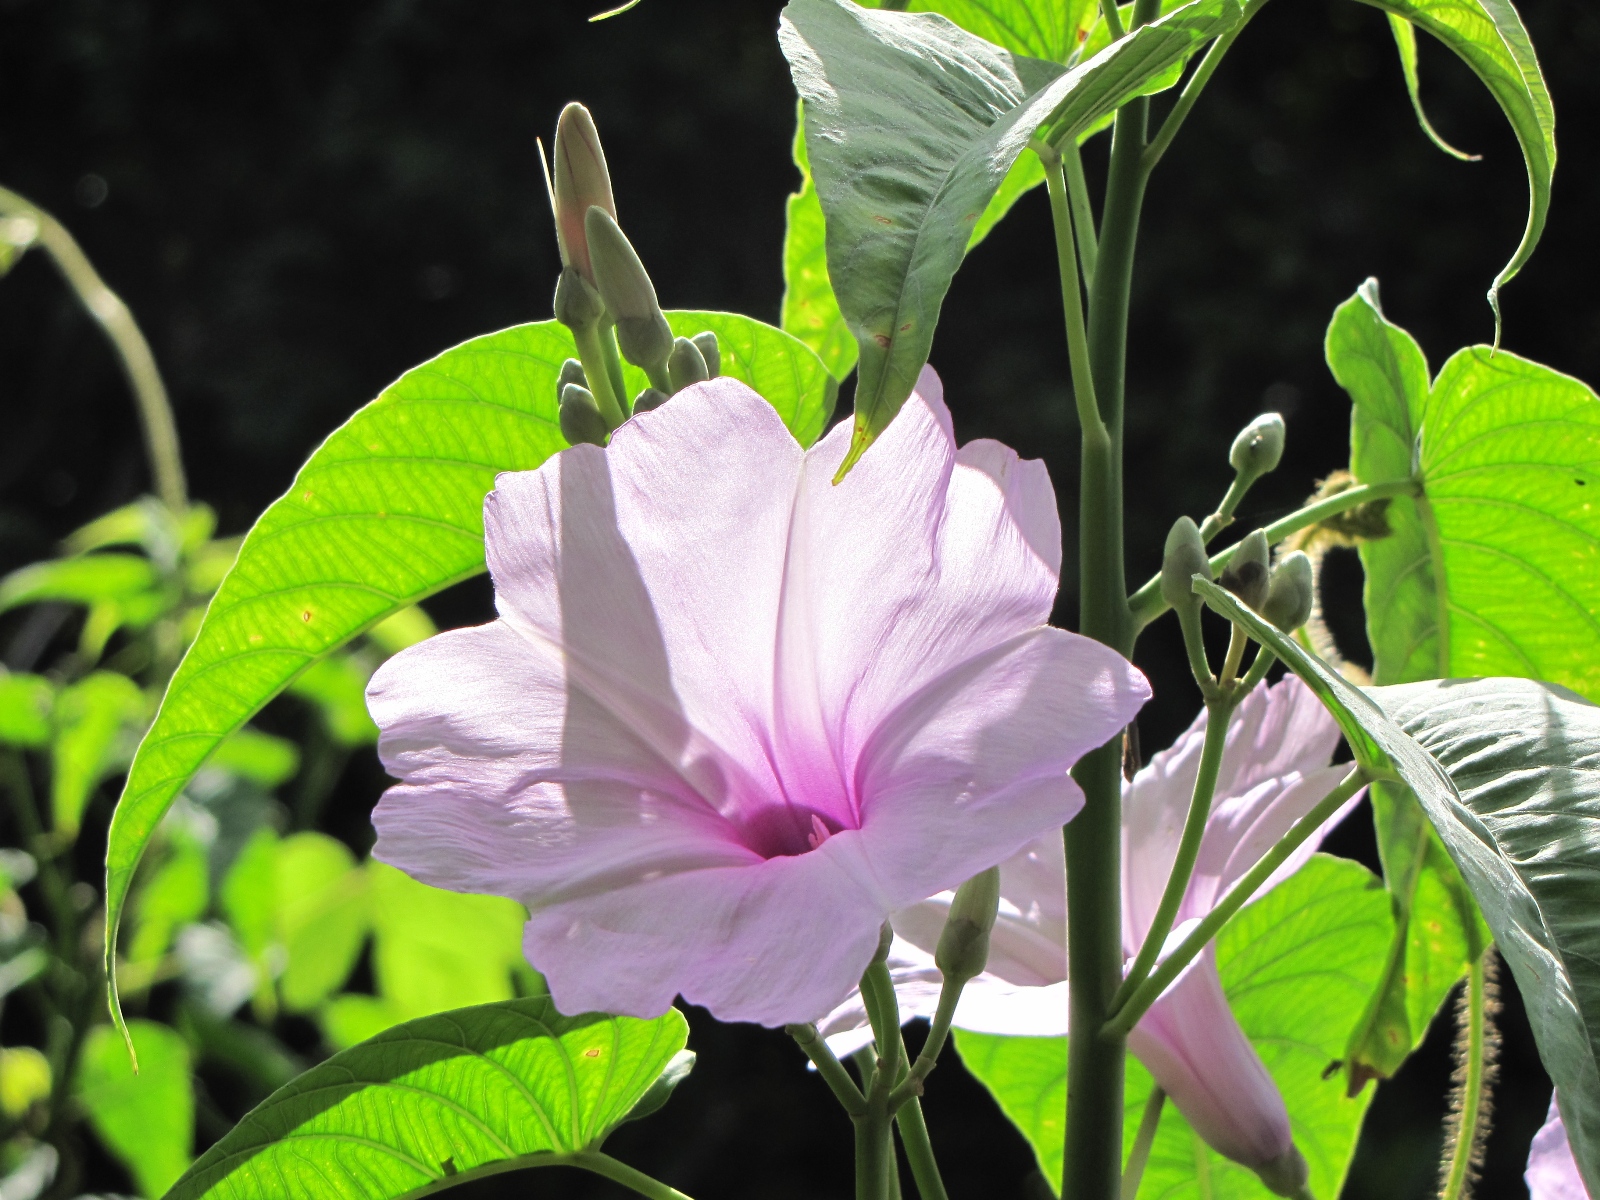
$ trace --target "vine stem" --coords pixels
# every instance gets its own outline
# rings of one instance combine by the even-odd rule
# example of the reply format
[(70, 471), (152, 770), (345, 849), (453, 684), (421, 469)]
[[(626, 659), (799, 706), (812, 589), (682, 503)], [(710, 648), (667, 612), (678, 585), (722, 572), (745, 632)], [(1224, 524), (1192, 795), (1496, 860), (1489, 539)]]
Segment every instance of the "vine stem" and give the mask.
[(187, 491), (176, 428), (166, 390), (149, 346), (127, 306), (102, 280), (72, 235), (51, 214), (9, 189), (0, 186), (0, 214), (12, 221), (32, 222), (31, 239), (13, 238), (20, 249), (34, 240), (45, 249), (86, 310), (103, 329), (115, 349), (136, 401), (156, 492), (168, 509), (178, 517), (187, 511)]
[(1149, 1095), (1121, 1181), (1120, 1200), (1136, 1200), (1143, 1173), (1147, 1165), (1166, 1099), (1166, 1092), (1159, 1086), (1155, 1086)]
[(1497, 1003), (1493, 951), (1491, 947), (1478, 954), (1470, 963), (1465, 995), (1459, 1015), (1462, 1025), (1458, 1041), (1455, 1088), (1446, 1137), (1447, 1151), (1441, 1166), (1440, 1200), (1467, 1200), (1479, 1170), (1488, 1130), (1490, 1112), (1489, 1093), (1496, 1071), (1495, 1053), (1497, 1042), (1493, 1019)]

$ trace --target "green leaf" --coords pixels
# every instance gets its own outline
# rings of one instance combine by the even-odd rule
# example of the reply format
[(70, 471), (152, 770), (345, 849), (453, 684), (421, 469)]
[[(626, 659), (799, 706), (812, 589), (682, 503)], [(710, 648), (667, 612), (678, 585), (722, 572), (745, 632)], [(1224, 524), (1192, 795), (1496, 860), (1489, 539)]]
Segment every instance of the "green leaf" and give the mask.
[(1415, 31), (1410, 22), (1389, 12), (1387, 18), (1395, 40), (1408, 93), (1420, 126), (1427, 137), (1440, 150), (1462, 161), (1478, 161), (1483, 156), (1466, 153), (1452, 146), (1439, 135), (1430, 121), (1421, 102)]
[(826, 256), (824, 216), (806, 156), (803, 117), (797, 105), (797, 126), (793, 146), (793, 160), (801, 175), (801, 188), (787, 199), (784, 251), (784, 274), (785, 288), (781, 310), (782, 328), (805, 343), (822, 359), (835, 380), (843, 380), (855, 366), (859, 352), (855, 340), (843, 318), (829, 280)]
[(421, 607), (414, 606), (400, 610), (381, 621), (368, 631), (368, 638), (386, 654), (391, 655), (420, 642), (437, 633), (437, 628), (430, 617)]
[(376, 744), (379, 732), (366, 709), (365, 690), (375, 665), (361, 660), (353, 654), (334, 654), (313, 663), (288, 685), (288, 693), (311, 702), (322, 717), (333, 740), (342, 746), (353, 747)]
[(242, 728), (221, 744), (211, 758), (209, 764), (268, 789), (275, 788), (293, 777), (299, 769), (300, 757), (298, 748), (293, 742), (249, 728)]
[(1009, 51), (1065, 64), (1079, 51), (1084, 35), (1098, 13), (1098, 0), (914, 0), (909, 11), (939, 13), (965, 30)]
[(151, 561), (137, 555), (104, 553), (34, 563), (19, 569), (0, 580), (0, 612), (24, 604), (58, 601), (87, 605), (102, 601), (119, 601), (134, 598), (155, 588), (160, 580)]
[(55, 700), (55, 689), (47, 679), (34, 674), (10, 673), (0, 666), (0, 742), (28, 749), (38, 749), (48, 744), (52, 735), (51, 715)]
[(563, 1162), (595, 1167), (594, 1151), (653, 1085), (686, 1041), (687, 1023), (675, 1010), (653, 1020), (598, 1015), (564, 1016), (543, 996), (455, 1011), (410, 1022), (332, 1057), (274, 1094), (199, 1159), (168, 1195), (166, 1200), (254, 1200), (265, 1195), (333, 1200), (378, 1200), (417, 1195), (506, 1170)]
[(78, 1097), (99, 1140), (126, 1165), (143, 1195), (161, 1197), (191, 1163), (194, 1117), (189, 1048), (180, 1036), (167, 1026), (149, 1020), (128, 1021), (128, 1032), (138, 1053), (139, 1073), (134, 1075), (123, 1040), (110, 1025), (91, 1028), (83, 1044), (77, 1079)]
[(854, 439), (846, 470), (890, 421), (909, 395), (930, 348), (940, 307), (981, 215), (1035, 131), (1048, 120), (1054, 138), (1073, 137), (1139, 93), (1150, 81), (1238, 19), (1233, 0), (1200, 0), (1134, 32), (1091, 61), (1063, 74), (1060, 66), (1001, 50), (936, 15), (870, 11), (841, 0), (794, 0), (784, 9), (779, 38), (804, 105), (807, 150), (826, 222), (828, 272), (842, 312), (860, 347)]
[(1523, 994), (1542, 1059), (1562, 1096), (1569, 1137), (1590, 1191), (1600, 1191), (1600, 1163), (1600, 923), (1591, 897), (1600, 870), (1600, 709), (1557, 685), (1516, 679), (1441, 680), (1373, 688), (1365, 695), (1216, 585), (1196, 575), (1194, 589), (1208, 604), (1272, 650), (1323, 699), (1362, 767), (1375, 779), (1398, 779), (1410, 787), (1470, 888)]
[[(290, 489), (256, 521), (170, 684), (154, 723), (139, 748), (109, 832), (107, 852), (107, 963), (114, 1019), (121, 1020), (113, 973), (116, 934), (134, 867), (161, 817), (183, 786), (221, 742), (315, 662), (396, 612), (483, 570), (482, 503), (498, 472), (533, 469), (564, 445), (557, 424), (555, 384), (562, 362), (576, 352), (568, 332), (552, 321), (516, 327), (469, 341), (408, 372), (330, 436), (301, 469)], [(825, 426), (835, 396), (826, 367), (800, 342), (778, 330), (733, 313), (668, 313), (676, 332), (715, 331), (722, 347), (723, 373), (750, 384), (773, 404), (797, 439), (808, 446)]]
[(1362, 0), (1433, 35), (1460, 56), (1487, 87), (1505, 113), (1521, 146), (1529, 178), (1530, 206), (1526, 229), (1513, 257), (1495, 278), (1488, 295), (1496, 316), (1496, 341), (1499, 333), (1498, 289), (1515, 276), (1531, 255), (1543, 231), (1549, 205), (1556, 156), (1554, 109), (1531, 41), (1511, 0)]
[(110, 671), (97, 671), (61, 691), (55, 707), (56, 731), (52, 746), (52, 808), (54, 829), (64, 836), (75, 837), (91, 793), (107, 776), (127, 761), (124, 756), (133, 732), (146, 716), (146, 699), (136, 684), (127, 677)]
[[(1324, 1078), (1326, 1066), (1342, 1052), (1349, 1026), (1376, 979), (1390, 931), (1389, 907), (1377, 880), (1358, 864), (1317, 854), (1299, 872), (1238, 915), (1217, 938), (1218, 969), (1231, 1007), (1284, 1097), (1296, 1142), (1310, 1165), (1310, 1194), (1336, 1197), (1354, 1149), (1368, 1099), (1346, 1099), (1337, 1080)], [(965, 1064), (986, 1086), (1033, 1146), (1043, 1172), (1060, 1191), (1066, 1078), (1066, 1039), (1000, 1037), (957, 1031), (956, 1040)], [(1165, 1109), (1140, 1190), (1143, 1196), (1258, 1197), (1265, 1191), (1254, 1173), (1213, 1153), (1194, 1133), (1173, 1104)], [(1130, 1060), (1125, 1101), (1126, 1144), (1130, 1146), (1152, 1083), (1147, 1071)]]
[(134, 930), (128, 955), (130, 963), (148, 963), (160, 958), (168, 951), (179, 928), (204, 916), (210, 899), (209, 871), (205, 845), (185, 832), (174, 831), (166, 857), (136, 891), (132, 906)]

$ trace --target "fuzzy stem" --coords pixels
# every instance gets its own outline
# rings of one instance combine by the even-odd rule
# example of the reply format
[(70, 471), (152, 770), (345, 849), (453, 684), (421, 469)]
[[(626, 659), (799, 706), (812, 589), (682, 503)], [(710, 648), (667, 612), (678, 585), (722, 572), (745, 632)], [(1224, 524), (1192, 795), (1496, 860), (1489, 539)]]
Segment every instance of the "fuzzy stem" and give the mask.
[(1441, 1165), (1439, 1200), (1469, 1200), (1480, 1171), (1492, 1116), (1491, 1091), (1498, 1072), (1499, 1035), (1493, 1020), (1499, 1008), (1497, 974), (1493, 948), (1489, 948), (1470, 964), (1465, 992), (1457, 1006), (1456, 1064), (1446, 1131), (1446, 1149)]

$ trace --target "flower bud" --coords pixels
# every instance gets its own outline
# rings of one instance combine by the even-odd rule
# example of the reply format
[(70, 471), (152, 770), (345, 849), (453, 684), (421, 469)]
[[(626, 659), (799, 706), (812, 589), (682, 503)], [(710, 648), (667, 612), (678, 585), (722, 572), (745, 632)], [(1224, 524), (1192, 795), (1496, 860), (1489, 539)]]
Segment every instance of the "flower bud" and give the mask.
[(1189, 516), (1182, 516), (1174, 524), (1167, 537), (1161, 573), (1161, 592), (1166, 601), (1176, 609), (1201, 603), (1193, 591), (1193, 575), (1202, 574), (1209, 580), (1212, 576), (1208, 557), (1196, 523)]
[(935, 962), (945, 979), (964, 983), (981, 973), (987, 964), (991, 931), (995, 923), (1000, 896), (1000, 873), (998, 867), (993, 867), (965, 881), (957, 890), (936, 949)]
[(659, 306), (655, 289), (638, 255), (611, 215), (600, 207), (591, 207), (587, 213), (586, 230), (596, 285), (606, 307), (615, 323), (619, 349), (625, 359), (651, 373), (664, 372), (674, 344), (674, 336)]
[(577, 358), (568, 358), (564, 361), (559, 373), (556, 388), (558, 399), (567, 384), (574, 383), (587, 389), (588, 383), (587, 378), (581, 363)]
[(1270, 1191), (1279, 1196), (1294, 1198), (1307, 1196), (1305, 1189), (1309, 1174), (1308, 1164), (1298, 1148), (1291, 1143), (1290, 1148), (1277, 1158), (1254, 1168), (1263, 1183)]
[(689, 339), (678, 337), (674, 341), (668, 364), (669, 379), (674, 393), (692, 385), (707, 380), (710, 376), (706, 362), (697, 346)]
[(575, 270), (592, 284), (594, 280), (584, 218), (590, 207), (598, 206), (615, 218), (616, 210), (604, 153), (591, 115), (583, 105), (571, 102), (561, 113), (555, 138), (553, 196), (559, 249), (563, 266)]
[(562, 390), (559, 406), (559, 425), (563, 436), (571, 446), (586, 443), (605, 446), (609, 431), (593, 395), (584, 386), (569, 382)]
[(657, 409), (670, 398), (667, 393), (651, 387), (647, 387), (638, 394), (633, 403), (632, 411), (635, 415)]
[(712, 331), (704, 331), (690, 339), (700, 351), (705, 362), (709, 378), (717, 378), (721, 373), (720, 349), (716, 333)]
[(1239, 597), (1248, 607), (1259, 611), (1267, 596), (1269, 584), (1269, 550), (1265, 532), (1259, 529), (1246, 536), (1239, 544), (1219, 579), (1221, 585)]
[(564, 268), (559, 277), (554, 299), (554, 315), (556, 320), (568, 328), (574, 330), (592, 328), (604, 314), (604, 306), (599, 292), (574, 268)]
[(1242, 430), (1231, 445), (1229, 460), (1236, 473), (1247, 482), (1251, 482), (1274, 470), (1281, 460), (1285, 441), (1285, 425), (1282, 416), (1276, 413), (1268, 413), (1257, 417)]
[(1305, 553), (1296, 551), (1283, 559), (1271, 573), (1266, 600), (1261, 607), (1262, 616), (1284, 632), (1288, 634), (1303, 625), (1311, 616), (1314, 599), (1313, 571), (1311, 561)]

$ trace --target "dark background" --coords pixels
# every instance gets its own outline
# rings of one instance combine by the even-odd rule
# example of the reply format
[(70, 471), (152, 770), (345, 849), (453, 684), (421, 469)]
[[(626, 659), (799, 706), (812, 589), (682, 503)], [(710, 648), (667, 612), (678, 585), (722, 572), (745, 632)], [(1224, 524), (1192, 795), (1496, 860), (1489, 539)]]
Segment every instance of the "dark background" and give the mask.
[[(0, 180), (61, 216), (143, 324), (172, 392), (194, 495), (218, 508), (224, 533), (245, 529), (323, 436), (404, 369), (473, 334), (548, 315), (558, 259), (533, 144), (572, 97), (591, 105), (607, 143), (622, 219), (670, 307), (733, 309), (776, 321), (794, 96), (775, 39), (777, 0), (651, 0), (608, 24), (583, 21), (602, 2), (390, 0), (0, 0)], [(1434, 364), (1493, 329), (1484, 293), (1524, 226), (1527, 185), (1515, 140), (1487, 92), (1450, 53), (1422, 38), (1423, 91), (1440, 132), (1485, 161), (1457, 163), (1432, 148), (1416, 129), (1382, 13), (1347, 0), (1279, 0), (1264, 10), (1229, 57), (1153, 181), (1136, 272), (1128, 399), (1128, 532), (1133, 581), (1152, 571), (1173, 516), (1209, 513), (1229, 479), (1225, 450), (1237, 428), (1263, 408), (1283, 411), (1291, 432), (1284, 465), (1249, 497), (1245, 528), (1290, 510), (1347, 456), (1348, 403), (1324, 367), (1320, 341), (1330, 313), (1368, 274), (1381, 277), (1387, 313), (1418, 336)], [(0, 571), (49, 554), (61, 535), (149, 486), (131, 404), (111, 352), (37, 253), (0, 283)], [(849, 1189), (849, 1125), (780, 1033), (718, 1025), (695, 1015), (699, 1069), (664, 1113), (615, 1137), (617, 1154), (698, 1197), (845, 1195)], [(934, 351), (961, 438), (996, 436), (1050, 463), (1070, 525), (1077, 456), (1046, 204), (1034, 194), (975, 252), (951, 291)], [(1556, 101), (1562, 148), (1551, 221), (1540, 252), (1504, 294), (1507, 347), (1589, 380), (1600, 378), (1600, 311), (1591, 282), (1600, 256), (1584, 235), (1600, 200), (1594, 149), (1600, 129), (1600, 14), (1589, 0), (1527, 0), (1523, 10)], [(1347, 1197), (1402, 1200), (1432, 1194), (1450, 1031), (1443, 1027), (1374, 1105)], [(932, 1082), (927, 1112), (953, 1195), (1029, 1195), (1029, 1152), (953, 1059)], [(1549, 1091), (1514, 995), (1505, 1014), (1506, 1071), (1480, 1196), (1518, 1197), (1528, 1139), (1543, 1117)], [(1167, 744), (1198, 707), (1168, 622), (1140, 644), (1158, 696), (1140, 720), (1146, 748)], [(383, 777), (368, 759), (346, 772), (333, 821), (359, 844)], [(607, 1183), (552, 1175), (487, 1184), (474, 1194), (611, 1194)], [(430, 605), (445, 624), (485, 619), (489, 589), (478, 583)], [(1372, 861), (1371, 837), (1357, 819), (1333, 848)], [(1353, 558), (1330, 566), (1332, 588), (1354, 599), (1360, 578)], [(1359, 621), (1335, 623), (1351, 656), (1364, 653)], [(1087, 154), (1092, 180), (1103, 169), (1104, 137)], [(105, 1161), (98, 1186), (127, 1186)]]

